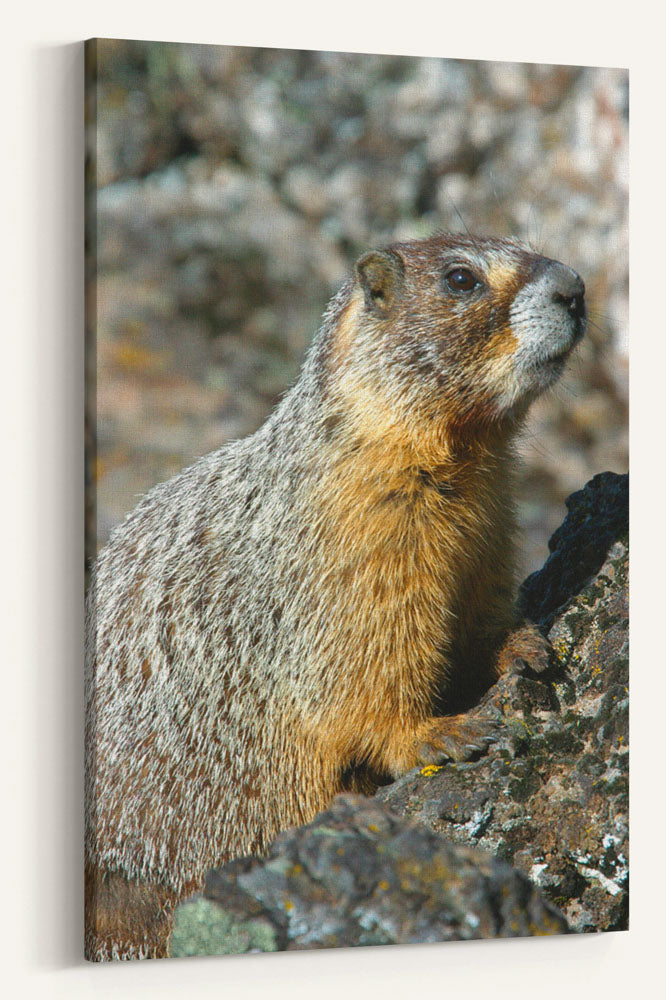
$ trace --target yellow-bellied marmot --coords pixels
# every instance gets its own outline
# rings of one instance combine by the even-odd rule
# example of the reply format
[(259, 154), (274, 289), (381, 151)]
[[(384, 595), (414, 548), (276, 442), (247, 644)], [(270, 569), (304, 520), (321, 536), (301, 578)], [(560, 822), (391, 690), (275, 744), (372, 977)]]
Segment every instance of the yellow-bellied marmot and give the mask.
[(584, 285), (576, 273), (511, 241), (441, 236), (366, 253), (325, 314), (296, 384), (255, 435), (224, 447), (148, 494), (115, 533), (97, 561), (88, 602), (87, 719), (86, 955), (92, 959), (166, 956), (172, 905), (201, 884), (205, 871), (233, 857), (263, 851), (280, 829), (309, 821), (341, 789), (397, 775), (421, 762), (463, 758), (488, 743), (488, 724), (469, 715), (442, 715), (467, 692), (468, 702), (506, 668), (521, 646), (506, 640), (514, 625), (513, 440), (531, 401), (555, 381), (584, 328)]

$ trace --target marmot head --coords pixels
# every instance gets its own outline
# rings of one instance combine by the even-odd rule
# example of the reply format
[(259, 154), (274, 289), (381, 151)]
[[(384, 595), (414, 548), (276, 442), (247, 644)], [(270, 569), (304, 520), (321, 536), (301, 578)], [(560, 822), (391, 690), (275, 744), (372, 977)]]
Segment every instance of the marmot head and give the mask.
[(443, 423), (450, 432), (473, 433), (477, 429), (512, 422), (525, 413), (530, 402), (560, 377), (568, 355), (583, 335), (585, 324), (584, 283), (572, 268), (534, 253), (514, 241), (443, 235), (423, 241), (400, 243), (363, 255), (357, 263), (354, 285), (345, 328), (345, 350), (336, 354), (343, 368), (346, 362), (371, 396), (382, 397), (383, 404), (394, 407), (397, 420), (422, 417)]

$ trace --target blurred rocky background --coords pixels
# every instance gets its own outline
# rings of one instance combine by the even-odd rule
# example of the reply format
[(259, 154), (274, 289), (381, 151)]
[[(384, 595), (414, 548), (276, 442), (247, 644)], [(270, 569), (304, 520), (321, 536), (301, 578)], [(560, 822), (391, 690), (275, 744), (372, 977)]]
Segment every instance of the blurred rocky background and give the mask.
[(147, 490), (224, 441), (253, 432), (294, 378), (327, 301), (364, 250), (394, 239), (427, 236), (437, 229), (514, 236), (578, 269), (588, 286), (590, 329), (559, 386), (535, 406), (522, 445), (524, 465), (520, 512), (524, 533), (524, 573), (543, 564), (551, 531), (562, 521), (565, 497), (600, 470), (627, 471), (627, 292), (628, 74), (625, 70), (354, 54), (102, 40), (88, 44), (87, 134), (88, 160), (88, 326), (97, 348), (89, 353), (90, 407), (90, 482), (96, 489), (98, 546)]

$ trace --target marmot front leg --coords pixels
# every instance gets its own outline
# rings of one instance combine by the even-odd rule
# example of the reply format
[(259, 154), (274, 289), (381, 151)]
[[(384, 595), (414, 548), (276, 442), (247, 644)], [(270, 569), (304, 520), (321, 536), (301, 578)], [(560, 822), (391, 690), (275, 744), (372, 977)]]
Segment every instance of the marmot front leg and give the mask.
[(398, 745), (394, 746), (388, 769), (394, 778), (417, 766), (431, 764), (440, 764), (448, 760), (460, 762), (470, 759), (474, 754), (485, 751), (495, 738), (496, 722), (490, 718), (465, 714), (449, 716), (433, 717), (422, 722), (413, 730), (404, 734)]

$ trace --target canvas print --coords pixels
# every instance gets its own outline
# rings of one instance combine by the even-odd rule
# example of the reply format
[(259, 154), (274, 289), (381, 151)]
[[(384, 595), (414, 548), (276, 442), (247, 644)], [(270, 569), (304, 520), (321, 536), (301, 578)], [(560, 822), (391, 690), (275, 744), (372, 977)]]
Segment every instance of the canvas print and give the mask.
[(86, 726), (85, 955), (93, 962), (622, 930), (628, 925), (628, 642), (627, 315), (628, 73), (622, 69), (379, 55), (96, 39), (86, 43)]

